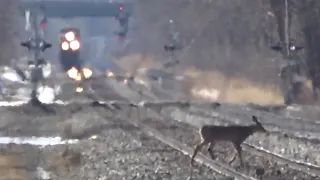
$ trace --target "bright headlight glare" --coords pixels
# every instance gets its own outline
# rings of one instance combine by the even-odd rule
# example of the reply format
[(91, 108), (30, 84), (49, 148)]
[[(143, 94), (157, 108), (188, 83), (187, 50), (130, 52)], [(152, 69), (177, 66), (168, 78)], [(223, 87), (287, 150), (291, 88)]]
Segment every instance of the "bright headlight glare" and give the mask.
[(61, 45), (62, 50), (66, 50), (65, 51), (69, 49), (69, 43), (65, 41), (65, 43), (64, 41)]
[(70, 44), (70, 48), (73, 50), (78, 50), (80, 48), (80, 44), (78, 40), (73, 40), (75, 41), (71, 41)]
[(65, 35), (66, 40), (68, 41), (72, 41), (75, 39), (75, 35), (74, 32), (70, 31), (69, 33), (68, 31)]

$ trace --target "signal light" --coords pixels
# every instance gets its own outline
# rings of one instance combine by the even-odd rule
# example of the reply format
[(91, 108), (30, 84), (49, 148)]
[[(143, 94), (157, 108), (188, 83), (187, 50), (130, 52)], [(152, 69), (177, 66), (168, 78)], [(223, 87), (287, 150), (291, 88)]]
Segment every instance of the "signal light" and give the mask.
[(77, 51), (80, 47), (80, 45), (79, 41), (75, 40), (74, 40), (70, 42), (70, 48), (75, 51), (76, 49)]
[(71, 31), (70, 31), (66, 33), (65, 36), (66, 40), (69, 41), (73, 41), (75, 38), (75, 33)]
[(70, 48), (69, 47), (68, 41), (67, 43), (66, 41), (62, 43), (61, 46), (62, 50), (66, 51)]

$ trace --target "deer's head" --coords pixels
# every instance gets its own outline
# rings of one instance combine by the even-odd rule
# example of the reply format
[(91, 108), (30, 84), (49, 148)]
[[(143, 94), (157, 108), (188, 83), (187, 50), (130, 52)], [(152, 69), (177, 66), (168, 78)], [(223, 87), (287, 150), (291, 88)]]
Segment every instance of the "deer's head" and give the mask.
[(252, 120), (255, 122), (254, 129), (255, 132), (267, 132), (267, 131), (258, 120), (259, 119), (255, 116), (252, 116)]

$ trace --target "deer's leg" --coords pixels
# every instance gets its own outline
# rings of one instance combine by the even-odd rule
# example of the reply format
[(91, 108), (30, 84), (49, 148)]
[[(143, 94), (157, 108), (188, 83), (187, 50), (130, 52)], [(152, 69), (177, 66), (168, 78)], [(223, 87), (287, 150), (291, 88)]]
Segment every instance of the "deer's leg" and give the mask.
[(237, 155), (238, 154), (241, 166), (245, 165), (243, 163), (242, 155), (242, 151), (241, 144), (235, 144), (235, 147), (237, 151)]
[(233, 163), (236, 158), (237, 155), (239, 155), (240, 162), (242, 162), (241, 155), (241, 148), (240, 144), (242, 143), (234, 142), (233, 141), (233, 146), (234, 146), (237, 152), (235, 152), (233, 158), (228, 162), (229, 164)]
[(233, 163), (237, 155), (237, 153), (235, 153), (232, 159), (228, 162), (229, 164)]
[(213, 160), (215, 159), (215, 156), (213, 150), (214, 144), (215, 146), (214, 142), (211, 142), (207, 150), (208, 150), (208, 151), (210, 155)]
[(199, 145), (197, 145), (192, 156), (191, 161), (191, 166), (193, 166), (194, 159), (200, 149), (208, 143), (209, 142), (207, 142), (203, 140)]

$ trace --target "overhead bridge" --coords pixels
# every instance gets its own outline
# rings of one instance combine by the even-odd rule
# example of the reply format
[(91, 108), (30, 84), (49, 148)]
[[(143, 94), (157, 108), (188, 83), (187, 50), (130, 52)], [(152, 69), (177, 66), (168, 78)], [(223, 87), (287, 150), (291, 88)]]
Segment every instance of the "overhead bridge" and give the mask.
[(56, 18), (65, 18), (86, 17), (112, 17), (117, 15), (120, 11), (119, 7), (123, 4), (124, 11), (129, 13), (130, 16), (133, 12), (133, 3), (113, 3), (101, 1), (56, 1), (50, 0), (52, 1), (24, 1), (20, 2), (19, 9), (22, 16), (24, 16), (25, 10), (29, 10), (36, 13), (41, 13), (41, 7), (44, 7), (47, 17)]

